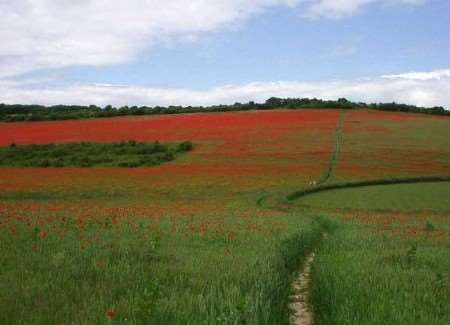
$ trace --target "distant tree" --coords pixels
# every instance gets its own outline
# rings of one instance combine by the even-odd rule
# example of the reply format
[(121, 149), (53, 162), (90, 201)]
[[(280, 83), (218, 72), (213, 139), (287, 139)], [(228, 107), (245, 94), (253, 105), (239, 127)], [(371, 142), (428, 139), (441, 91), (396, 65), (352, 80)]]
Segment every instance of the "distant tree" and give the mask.
[(273, 108), (280, 107), (282, 104), (282, 99), (280, 98), (274, 97), (270, 97), (272, 98), (267, 99), (265, 103), (265, 106), (269, 108)]

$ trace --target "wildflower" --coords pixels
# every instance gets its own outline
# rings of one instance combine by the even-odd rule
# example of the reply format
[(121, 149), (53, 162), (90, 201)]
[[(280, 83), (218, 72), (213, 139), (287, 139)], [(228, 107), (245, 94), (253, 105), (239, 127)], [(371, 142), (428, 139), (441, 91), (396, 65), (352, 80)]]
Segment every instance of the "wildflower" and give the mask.
[(105, 313), (106, 316), (111, 319), (115, 316), (115, 311), (112, 309), (107, 309)]
[(40, 236), (41, 239), (43, 239), (47, 238), (48, 234), (46, 231), (41, 231)]

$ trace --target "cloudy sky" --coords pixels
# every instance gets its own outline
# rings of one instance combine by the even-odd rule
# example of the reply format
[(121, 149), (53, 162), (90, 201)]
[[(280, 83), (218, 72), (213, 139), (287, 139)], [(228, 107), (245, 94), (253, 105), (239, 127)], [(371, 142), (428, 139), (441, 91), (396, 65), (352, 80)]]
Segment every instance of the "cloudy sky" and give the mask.
[(252, 100), (262, 101), (271, 96), (288, 97), (316, 97), (331, 99), (342, 97), (366, 102), (395, 101), (427, 106), (441, 105), (450, 108), (450, 2), (445, 0), (128, 0), (0, 0), (0, 102), (12, 103), (125, 105), (185, 105), (229, 103)]

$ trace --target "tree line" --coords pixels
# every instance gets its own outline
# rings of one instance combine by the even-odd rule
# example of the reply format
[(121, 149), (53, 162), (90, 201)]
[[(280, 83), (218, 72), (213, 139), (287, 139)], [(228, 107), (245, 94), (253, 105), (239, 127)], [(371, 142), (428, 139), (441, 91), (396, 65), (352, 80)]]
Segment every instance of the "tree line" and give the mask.
[(244, 103), (236, 103), (229, 105), (195, 106), (129, 106), (115, 107), (108, 105), (104, 107), (100, 107), (95, 105), (84, 106), (78, 105), (60, 105), (50, 106), (36, 105), (4, 104), (0, 103), (0, 121), (7, 122), (30, 121), (57, 120), (79, 119), (122, 116), (139, 115), (176, 114), (183, 113), (214, 112), (243, 111), (253, 110), (290, 109), (325, 109), (329, 108), (338, 109), (372, 109), (376, 110), (432, 114), (441, 115), (450, 115), (450, 112), (440, 106), (428, 108), (411, 105), (395, 103), (374, 103), (368, 104), (360, 102), (353, 102), (343, 98), (336, 100), (325, 100), (314, 98), (283, 98), (271, 97), (263, 103), (258, 103), (251, 101)]

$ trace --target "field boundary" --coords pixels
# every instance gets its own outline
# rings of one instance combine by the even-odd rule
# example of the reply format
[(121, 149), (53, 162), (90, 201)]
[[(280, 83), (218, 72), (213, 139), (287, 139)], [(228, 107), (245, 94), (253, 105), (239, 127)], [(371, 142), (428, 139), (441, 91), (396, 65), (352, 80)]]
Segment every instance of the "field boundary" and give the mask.
[(450, 182), (450, 176), (420, 176), (422, 177), (398, 178), (393, 178), (370, 180), (350, 182), (339, 183), (324, 185), (316, 186), (318, 187), (309, 188), (294, 192), (288, 195), (286, 198), (289, 202), (312, 194), (328, 191), (349, 188), (376, 186), (390, 185), (403, 184), (424, 183), (443, 182)]

